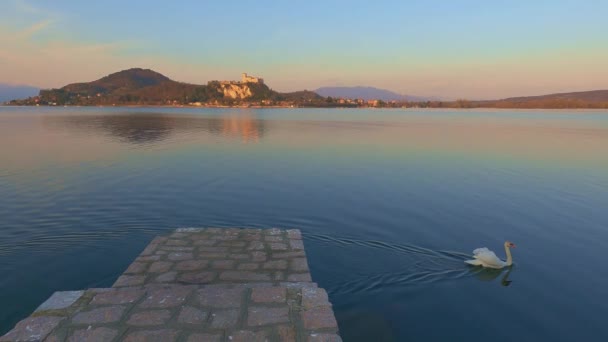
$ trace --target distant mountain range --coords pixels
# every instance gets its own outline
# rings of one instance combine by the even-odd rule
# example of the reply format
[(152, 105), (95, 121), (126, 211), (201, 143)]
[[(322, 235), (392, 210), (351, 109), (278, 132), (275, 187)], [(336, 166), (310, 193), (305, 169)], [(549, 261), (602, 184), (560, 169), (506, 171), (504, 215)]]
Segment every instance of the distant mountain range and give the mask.
[(0, 83), (0, 103), (3, 102), (12, 100), (17, 99), (22, 99), (37, 95), (40, 89), (35, 87), (29, 86), (13, 85)]
[(440, 100), (436, 97), (427, 97), (407, 95), (399, 94), (389, 90), (372, 87), (355, 86), (353, 87), (322, 87), (315, 90), (316, 93), (324, 97), (333, 97), (357, 99), (370, 100), (395, 101), (407, 101), (411, 102), (434, 101)]

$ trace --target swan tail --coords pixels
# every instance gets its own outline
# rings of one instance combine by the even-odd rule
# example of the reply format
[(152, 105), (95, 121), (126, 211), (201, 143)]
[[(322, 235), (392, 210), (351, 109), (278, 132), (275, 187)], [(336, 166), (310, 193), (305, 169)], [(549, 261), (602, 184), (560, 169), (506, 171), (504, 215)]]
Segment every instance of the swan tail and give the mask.
[(465, 260), (465, 264), (466, 263), (470, 265), (476, 266), (480, 266), (483, 265), (481, 261), (477, 259), (473, 259), (475, 260)]

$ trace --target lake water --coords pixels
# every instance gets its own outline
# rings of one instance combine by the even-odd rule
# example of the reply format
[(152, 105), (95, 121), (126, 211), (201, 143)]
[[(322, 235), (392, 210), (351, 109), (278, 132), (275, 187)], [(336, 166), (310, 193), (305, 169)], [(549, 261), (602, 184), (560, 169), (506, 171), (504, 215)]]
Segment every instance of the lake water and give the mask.
[[(90, 108), (0, 108), (0, 336), (55, 291), (109, 286), (154, 236), (182, 226), (257, 227), (294, 227), (302, 229), (313, 279), (329, 291), (344, 341), (608, 341), (608, 288), (608, 112), (526, 111), (426, 111), (402, 110)], [(504, 258), (503, 242), (508, 239), (518, 245), (513, 251), (515, 264), (509, 271), (483, 271), (463, 264), (474, 248), (486, 246)]]

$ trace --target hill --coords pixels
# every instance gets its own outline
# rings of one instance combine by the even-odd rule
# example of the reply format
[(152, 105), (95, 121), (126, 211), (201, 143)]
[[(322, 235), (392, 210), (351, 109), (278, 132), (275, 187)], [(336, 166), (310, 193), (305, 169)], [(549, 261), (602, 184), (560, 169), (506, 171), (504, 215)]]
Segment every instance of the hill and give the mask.
[(9, 101), (15, 99), (22, 99), (37, 95), (39, 92), (39, 88), (28, 86), (15, 85), (5, 84), (0, 83), (0, 102)]
[(608, 108), (608, 90), (594, 90), (588, 91), (550, 94), (535, 96), (514, 97), (497, 100), (485, 101), (474, 101), (473, 105), (477, 107), (517, 108)]
[(322, 87), (315, 90), (316, 93), (324, 97), (334, 97), (356, 99), (371, 100), (394, 101), (415, 101), (413, 102), (435, 100), (436, 98), (423, 97), (399, 94), (389, 90), (372, 87), (356, 86), (354, 87)]

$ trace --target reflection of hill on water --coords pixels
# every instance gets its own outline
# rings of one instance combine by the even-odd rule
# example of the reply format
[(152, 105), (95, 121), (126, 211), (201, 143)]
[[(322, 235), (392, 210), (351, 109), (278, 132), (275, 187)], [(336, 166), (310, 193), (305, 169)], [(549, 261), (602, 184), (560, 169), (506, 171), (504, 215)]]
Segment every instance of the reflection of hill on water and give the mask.
[(53, 116), (45, 118), (45, 124), (54, 127), (81, 131), (90, 133), (107, 135), (118, 138), (119, 141), (134, 144), (143, 144), (161, 141), (169, 138), (172, 134), (187, 133), (209, 133), (230, 138), (239, 138), (243, 143), (258, 142), (264, 134), (266, 127), (265, 122), (256, 118), (252, 115), (232, 115), (213, 117), (175, 115), (152, 113), (115, 113), (104, 115), (75, 115)]

